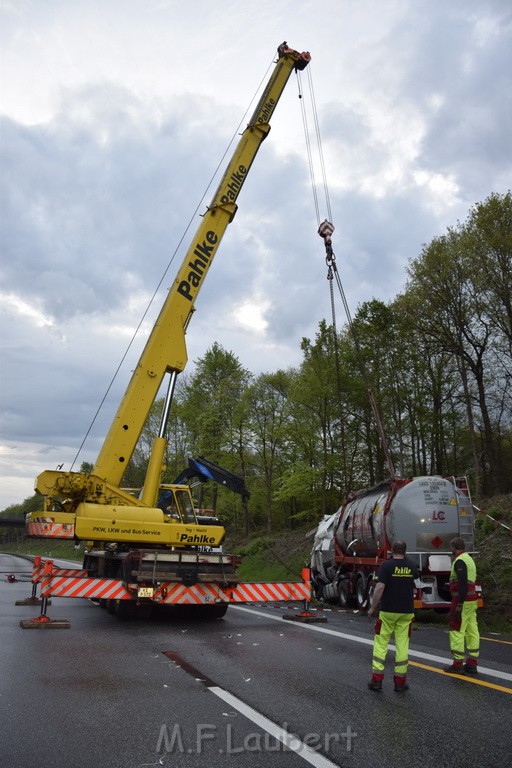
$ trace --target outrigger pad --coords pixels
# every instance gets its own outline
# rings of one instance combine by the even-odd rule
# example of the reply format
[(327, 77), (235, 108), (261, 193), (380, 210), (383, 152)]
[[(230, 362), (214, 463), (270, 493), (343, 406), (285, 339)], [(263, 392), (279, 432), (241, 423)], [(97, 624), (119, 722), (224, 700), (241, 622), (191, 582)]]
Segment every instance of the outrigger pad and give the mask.
[[(31, 606), (42, 605), (42, 599), (35, 597), (30, 597), (28, 598), (22, 599), (15, 601), (15, 605), (18, 606), (28, 605)], [(47, 605), (51, 605), (51, 600), (47, 600)]]
[(39, 629), (61, 628), (62, 629), (71, 627), (70, 621), (65, 619), (50, 619), (45, 616), (40, 617), (27, 620), (20, 620), (20, 627), (26, 629), (34, 628)]
[(305, 623), (326, 623), (328, 619), (324, 616), (309, 612), (310, 611), (304, 611), (298, 614), (288, 615), (284, 615), (283, 618), (285, 620), (298, 622)]

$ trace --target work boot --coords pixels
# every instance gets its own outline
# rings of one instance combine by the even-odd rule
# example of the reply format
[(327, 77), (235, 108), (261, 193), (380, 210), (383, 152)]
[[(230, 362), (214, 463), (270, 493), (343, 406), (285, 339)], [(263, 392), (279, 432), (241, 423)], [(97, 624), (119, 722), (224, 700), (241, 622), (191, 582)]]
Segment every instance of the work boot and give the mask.
[(464, 664), (463, 668), (466, 673), (472, 675), (476, 675), (478, 674), (477, 663), (476, 663), (469, 661)]
[(409, 686), (406, 681), (406, 677), (402, 676), (394, 675), (394, 690), (397, 692), (403, 692), (408, 690)]
[(372, 674), (372, 677), (368, 684), (368, 689), (375, 691), (382, 691), (382, 681), (385, 675), (381, 674)]
[(447, 673), (458, 674), (464, 674), (464, 668), (462, 664), (462, 662), (458, 663), (455, 663), (449, 666), (443, 667), (443, 671)]

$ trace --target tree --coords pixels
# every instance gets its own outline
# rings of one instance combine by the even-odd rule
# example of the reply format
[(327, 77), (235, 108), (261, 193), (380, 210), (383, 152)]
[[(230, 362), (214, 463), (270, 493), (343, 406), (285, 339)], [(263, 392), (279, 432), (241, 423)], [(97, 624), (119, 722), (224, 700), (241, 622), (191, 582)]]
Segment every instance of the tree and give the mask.
[[(346, 369), (338, 364), (335, 329), (322, 320), (313, 343), (305, 337), (301, 343), (303, 360), (293, 383), (290, 401), (291, 422), (290, 427), (291, 441), (295, 447), (294, 464), (298, 478), (302, 479), (303, 486), (301, 503), (309, 517), (325, 514), (338, 504), (340, 487), (349, 482), (347, 470), (351, 462), (347, 460), (347, 415), (345, 385), (347, 378)], [(297, 484), (286, 483), (290, 488)]]
[(463, 400), (458, 369), (453, 354), (445, 351), (420, 328), (414, 327), (410, 321), (409, 296), (397, 298), (392, 304), (400, 343), (400, 366), (398, 372), (403, 411), (400, 417), (402, 438), (400, 442), (400, 475), (439, 474), (454, 474), (461, 457), (461, 465), (465, 467), (467, 463), (458, 448), (460, 444), (460, 430), (464, 430), (466, 408)]
[(279, 371), (273, 374), (262, 374), (249, 386), (246, 396), (251, 432), (251, 451), (257, 471), (263, 479), (266, 523), (267, 531), (272, 532), (274, 525), (274, 496), (278, 474), (282, 469), (281, 460), (284, 451), (286, 439), (287, 400), (289, 395), (290, 377), (285, 371)]
[[(423, 338), (430, 338), (441, 351), (455, 356), (462, 389), (472, 446), (473, 466), (477, 495), (481, 485), (485, 493), (499, 491), (503, 486), (504, 471), (500, 464), (501, 444), (496, 437), (505, 428), (510, 431), (510, 409), (507, 404), (505, 383), (512, 370), (510, 347), (510, 291), (512, 286), (510, 194), (501, 199), (494, 195), (485, 203), (474, 208), (466, 224), (448, 230), (447, 234), (436, 238), (423, 248), (421, 255), (410, 263), (408, 284), (404, 300), (408, 308), (409, 321)], [(496, 285), (485, 288), (485, 281)], [(502, 342), (507, 339), (508, 350)], [(496, 278), (489, 282), (489, 274)]]
[[(214, 343), (204, 356), (195, 362), (195, 372), (191, 374), (184, 387), (182, 401), (180, 407), (180, 415), (189, 435), (189, 449), (197, 455), (204, 455), (216, 462), (240, 473), (240, 467), (233, 467), (234, 435), (240, 427), (240, 413), (239, 404), (250, 377), (249, 372), (243, 368), (233, 353), (225, 351), (219, 344)], [(212, 507), (215, 512), (217, 502), (216, 485), (213, 489)], [(226, 456), (231, 458), (226, 464)]]
[(512, 357), (512, 195), (510, 191), (504, 195), (492, 194), (482, 203), (476, 204), (471, 210), (463, 230), (469, 262), (468, 267), (471, 271), (475, 302), (482, 314), (486, 314), (496, 331), (507, 340), (509, 357)]

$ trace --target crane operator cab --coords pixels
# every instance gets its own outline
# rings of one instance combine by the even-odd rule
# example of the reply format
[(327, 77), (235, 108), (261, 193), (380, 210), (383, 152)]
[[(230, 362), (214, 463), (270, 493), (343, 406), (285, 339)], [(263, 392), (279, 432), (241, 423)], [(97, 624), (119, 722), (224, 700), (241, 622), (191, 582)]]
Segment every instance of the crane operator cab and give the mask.
[(168, 519), (183, 523), (207, 525), (220, 525), (217, 516), (200, 514), (194, 507), (190, 492), (188, 487), (180, 488), (170, 485), (160, 485), (160, 493), (157, 505)]

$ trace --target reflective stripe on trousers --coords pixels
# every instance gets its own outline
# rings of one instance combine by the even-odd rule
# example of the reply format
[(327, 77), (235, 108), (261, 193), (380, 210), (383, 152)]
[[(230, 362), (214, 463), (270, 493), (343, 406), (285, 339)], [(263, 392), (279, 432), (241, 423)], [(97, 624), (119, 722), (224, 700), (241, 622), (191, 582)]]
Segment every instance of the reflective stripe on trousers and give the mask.
[(382, 622), (379, 634), (375, 634), (373, 648), (372, 671), (378, 673), (383, 673), (390, 638), (393, 633), (396, 649), (395, 667), (394, 668), (395, 674), (403, 676), (407, 674), (408, 664), (409, 636), (409, 631), (410, 625), (414, 617), (414, 613), (403, 614), (380, 611), (379, 618)]
[(461, 617), (461, 625), (460, 630), (450, 630), (449, 634), (450, 648), (454, 660), (459, 661), (464, 659), (465, 645), (469, 658), (477, 659), (479, 655), (480, 638), (477, 621), (477, 603), (473, 601), (463, 603)]

